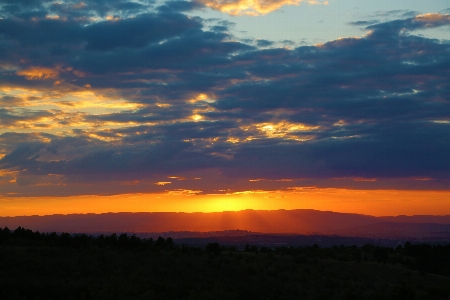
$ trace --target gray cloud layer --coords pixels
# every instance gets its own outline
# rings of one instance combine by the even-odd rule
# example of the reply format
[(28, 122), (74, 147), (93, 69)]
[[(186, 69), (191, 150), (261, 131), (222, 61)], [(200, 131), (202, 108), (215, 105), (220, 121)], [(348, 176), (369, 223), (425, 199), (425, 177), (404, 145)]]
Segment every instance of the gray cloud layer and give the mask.
[[(89, 112), (65, 113), (65, 109), (32, 109), (25, 106), (37, 100), (3, 94), (0, 99), (0, 125), (10, 129), (0, 135), (1, 169), (14, 173), (17, 179), (13, 184), (3, 183), (5, 191), (17, 191), (18, 185), (29, 186), (29, 194), (40, 193), (36, 182), (42, 183), (50, 174), (61, 176), (70, 193), (84, 193), (70, 189), (70, 185), (85, 181), (140, 180), (162, 177), (177, 173), (215, 170), (232, 181), (255, 178), (316, 178), (320, 180), (347, 177), (393, 179), (426, 177), (433, 180), (419, 183), (418, 187), (448, 188), (450, 170), (450, 43), (413, 35), (414, 30), (449, 25), (449, 15), (425, 15), (375, 24), (364, 21), (354, 23), (371, 32), (362, 38), (346, 38), (314, 46), (302, 46), (294, 49), (280, 48), (261, 49), (234, 38), (226, 29), (229, 24), (222, 22), (208, 31), (202, 19), (182, 13), (199, 7), (193, 2), (175, 1), (155, 8), (152, 2), (103, 1), (65, 2), (58, 4), (48, 1), (4, 1), (0, 3), (0, 87), (34, 89), (61, 94), (84, 90), (88, 84), (97, 94), (112, 95), (137, 106), (132, 109), (100, 113)], [(35, 130), (31, 133), (21, 133), (25, 122), (37, 123), (47, 117), (66, 130), (62, 133)], [(87, 129), (70, 127), (71, 117), (93, 125)], [(271, 47), (271, 41), (257, 40), (253, 45)], [(43, 69), (39, 76), (29, 72)], [(57, 188), (55, 193), (68, 194)], [(110, 122), (115, 126), (100, 127)]]

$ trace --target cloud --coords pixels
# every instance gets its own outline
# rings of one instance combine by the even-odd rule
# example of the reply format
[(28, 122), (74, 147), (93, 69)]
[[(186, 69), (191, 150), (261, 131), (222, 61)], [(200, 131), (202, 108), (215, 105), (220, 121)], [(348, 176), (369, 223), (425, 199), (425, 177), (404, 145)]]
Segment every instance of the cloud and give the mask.
[[(284, 189), (307, 185), (376, 188), (411, 187), (412, 178), (432, 178), (428, 181), (414, 182), (413, 187), (447, 189), (449, 180), (450, 90), (448, 75), (450, 68), (449, 43), (414, 35), (414, 30), (449, 25), (448, 15), (431, 14), (399, 19), (402, 12), (395, 12), (396, 20), (374, 23), (364, 20), (353, 24), (364, 27), (369, 32), (360, 38), (342, 38), (319, 45), (294, 47), (294, 41), (282, 41), (293, 48), (275, 48), (273, 41), (251, 39), (238, 41), (232, 36), (231, 23), (190, 17), (183, 13), (198, 6), (179, 2), (168, 2), (151, 10), (153, 4), (141, 2), (133, 8), (123, 1), (93, 1), (34, 4), (30, 6), (26, 1), (13, 8), (8, 1), (0, 23), (0, 104), (0, 170), (7, 175), (0, 185), (4, 194), (27, 195), (64, 195), (163, 191), (168, 190), (200, 190), (206, 193), (247, 190), (251, 188)], [(204, 179), (179, 181), (169, 180), (168, 176)], [(170, 186), (154, 184), (171, 181)], [(256, 178), (268, 179), (258, 182), (250, 180)], [(59, 18), (46, 18), (58, 14)]]
[(181, 1), (175, 0), (177, 1), (169, 1), (165, 2), (165, 4), (159, 7), (158, 8), (159, 11), (166, 12), (179, 12), (188, 11), (201, 8), (204, 7), (200, 2), (188, 1)]
[(450, 24), (450, 15), (434, 13), (418, 15), (412, 18), (391, 21), (369, 26), (365, 28), (370, 29), (377, 29), (376, 32), (380, 34), (385, 34), (389, 32), (396, 35), (400, 32), (405, 33), (403, 32), (411, 31), (419, 29), (424, 29), (431, 28), (448, 25)]
[(8, 167), (12, 166), (16, 167), (18, 163), (25, 165), (32, 170), (34, 164), (36, 166), (36, 160), (39, 156), (38, 152), (44, 145), (40, 143), (25, 143), (20, 145), (10, 153), (1, 159), (0, 163), (2, 167), (8, 168)]
[(450, 25), (450, 15), (446, 15), (435, 13), (428, 13), (430, 14), (426, 14), (415, 16), (414, 21), (424, 24), (422, 26), (429, 28), (432, 27), (436, 27), (446, 25)]
[(218, 10), (233, 16), (244, 15), (254, 16), (263, 15), (267, 14), (271, 12), (279, 9), (283, 6), (288, 5), (300, 5), (301, 2), (306, 2), (313, 5), (318, 4), (328, 5), (328, 1), (323, 2), (312, 0), (305, 1), (299, 0), (272, 0), (268, 1), (250, 0), (197, 0), (201, 3), (206, 6), (215, 10)]
[(24, 104), (25, 102), (25, 100), (24, 99), (11, 96), (3, 96), (1, 97), (0, 98), (0, 106), (4, 107), (15, 106), (20, 106)]
[[(450, 149), (448, 136), (450, 129), (446, 126), (425, 123), (412, 125), (391, 125), (384, 128), (377, 127), (375, 133), (369, 128), (359, 136), (339, 138), (326, 138), (309, 142), (289, 145), (277, 144), (264, 146), (250, 146), (244, 147), (236, 153), (234, 162), (238, 167), (240, 175), (244, 177), (261, 177), (268, 174), (273, 178), (290, 177), (294, 178), (311, 177), (347, 177), (356, 175), (367, 178), (374, 177), (389, 178), (418, 176), (418, 174), (428, 174), (431, 178), (441, 177), (448, 178), (449, 174), (447, 167), (449, 162), (445, 155)], [(228, 175), (236, 174), (236, 168), (227, 169)], [(431, 135), (420, 133), (420, 128), (425, 132), (435, 132)], [(433, 146), (429, 147), (431, 142)]]
[(86, 0), (82, 1), (76, 0), (68, 0), (56, 2), (52, 0), (37, 0), (31, 1), (25, 0), (11, 1), (7, 1), (2, 1), (2, 5), (0, 7), (0, 12), (7, 15), (36, 17), (45, 13), (45, 15), (72, 18), (76, 18), (80, 21), (95, 17), (105, 18), (109, 15), (129, 16), (130, 15), (145, 11), (152, 7), (155, 1), (147, 1), (131, 2), (127, 0), (112, 0), (108, 1), (102, 0)]
[(0, 108), (0, 125), (2, 125), (3, 129), (8, 128), (15, 128), (18, 126), (23, 128), (32, 127), (39, 124), (38, 122), (45, 118), (49, 118), (53, 116), (53, 113), (46, 111), (28, 111), (25, 113), (19, 113), (15, 112), (13, 108)]
[(372, 20), (368, 21), (367, 20), (363, 21), (357, 21), (348, 23), (351, 25), (358, 26), (364, 26), (364, 27), (375, 24), (380, 23), (380, 21), (376, 20)]
[(259, 38), (256, 42), (257, 46), (260, 47), (268, 47), (273, 45), (274, 43), (271, 41), (260, 39)]
[(116, 47), (132, 47), (130, 48), (142, 47), (150, 43), (156, 42), (176, 36), (184, 31), (196, 28), (200, 28), (201, 24), (197, 21), (193, 20), (182, 14), (166, 13), (161, 14), (142, 14), (134, 18), (114, 21), (106, 21), (93, 24), (86, 29), (87, 46), (86, 50), (101, 50), (103, 51), (112, 49)]
[(23, 70), (17, 71), (17, 75), (25, 77), (28, 80), (38, 80), (54, 78), (58, 76), (59, 72), (58, 70), (51, 69), (49, 68), (34, 67)]

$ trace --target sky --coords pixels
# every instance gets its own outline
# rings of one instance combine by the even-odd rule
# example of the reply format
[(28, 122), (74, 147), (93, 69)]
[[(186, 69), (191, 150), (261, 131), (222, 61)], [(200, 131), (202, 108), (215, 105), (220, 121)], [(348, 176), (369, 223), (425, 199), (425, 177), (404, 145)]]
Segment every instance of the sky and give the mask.
[(291, 209), (308, 208), (375, 215), (450, 214), (450, 5), (448, 0), (419, 1), (307, 0), (201, 0), (191, 1), (59, 0), (0, 0), (0, 216), (35, 215), (136, 211), (224, 211), (248, 209)]

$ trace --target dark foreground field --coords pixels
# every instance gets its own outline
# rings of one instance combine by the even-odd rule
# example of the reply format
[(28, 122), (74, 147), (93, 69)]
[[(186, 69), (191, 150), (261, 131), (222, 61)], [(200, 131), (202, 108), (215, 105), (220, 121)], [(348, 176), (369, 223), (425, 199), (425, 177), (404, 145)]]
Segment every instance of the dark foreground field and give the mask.
[(187, 247), (175, 244), (171, 239), (145, 240), (123, 234), (95, 238), (84, 235), (72, 236), (68, 234), (41, 234), (19, 228), (14, 231), (0, 230), (0, 299), (450, 299), (450, 246), (412, 245), (408, 243), (395, 249), (370, 245), (359, 247), (334, 247), (322, 248), (317, 246), (294, 248), (284, 247), (273, 249), (248, 245), (245, 252), (223, 247), (216, 243), (210, 243), (203, 248)]

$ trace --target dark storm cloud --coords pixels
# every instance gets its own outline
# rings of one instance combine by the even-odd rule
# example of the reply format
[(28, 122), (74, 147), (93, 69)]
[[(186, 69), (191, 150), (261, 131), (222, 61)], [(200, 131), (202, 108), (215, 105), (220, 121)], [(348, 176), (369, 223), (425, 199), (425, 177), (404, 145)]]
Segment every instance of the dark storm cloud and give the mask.
[[(272, 80), (246, 83), (221, 91), (217, 107), (221, 109), (239, 109), (248, 111), (249, 115), (259, 111), (288, 108), (295, 112), (288, 119), (311, 124), (330, 125), (342, 119), (354, 124), (329, 129), (318, 133), (319, 140), (296, 145), (278, 145), (267, 147), (242, 147), (235, 155), (235, 161), (239, 167), (230, 169), (230, 175), (240, 170), (249, 176), (302, 177), (356, 176), (394, 177), (423, 175), (448, 177), (449, 161), (446, 154), (449, 149), (449, 127), (447, 123), (437, 124), (429, 121), (442, 119), (447, 120), (450, 113), (448, 98), (450, 87), (446, 79), (449, 73), (448, 45), (424, 38), (402, 35), (401, 31), (449, 24), (448, 16), (430, 16), (415, 19), (401, 20), (370, 26), (373, 32), (364, 39), (347, 39), (331, 42), (319, 47), (300, 47), (293, 52), (281, 50), (251, 53), (242, 59), (256, 63), (251, 66), (252, 73)], [(280, 80), (274, 75), (283, 73), (291, 78)], [(291, 63), (276, 64), (277, 60)]]
[[(59, 3), (20, 1), (2, 1), (0, 24), (0, 80), (1, 95), (0, 124), (11, 128), (0, 133), (0, 169), (18, 173), (17, 182), (28, 187), (42, 183), (46, 175), (63, 176), (70, 192), (54, 189), (61, 194), (77, 194), (71, 183), (117, 180), (151, 179), (179, 172), (202, 172), (213, 169), (235, 181), (257, 178), (317, 178), (325, 182), (341, 177), (390, 178), (429, 177), (437, 180), (432, 183), (445, 189), (450, 173), (450, 81), (450, 44), (414, 35), (414, 30), (450, 25), (449, 15), (430, 14), (400, 19), (407, 11), (388, 12), (389, 17), (398, 19), (387, 22), (364, 20), (352, 24), (364, 27), (368, 33), (363, 38), (345, 38), (314, 46), (302, 46), (294, 49), (274, 48), (274, 42), (263, 40), (236, 41), (228, 30), (233, 24), (216, 20), (204, 20), (181, 13), (199, 8), (195, 2), (171, 1), (152, 9), (153, 2), (93, 1)], [(66, 93), (93, 92), (86, 98), (104, 95), (107, 109), (80, 113), (70, 112), (63, 118), (63, 104), (77, 109), (78, 102), (62, 99), (58, 110), (45, 108), (51, 104), (44, 101), (41, 106), (20, 95), (8, 95), (9, 87), (45, 91), (45, 99), (58, 99)], [(39, 120), (52, 117), (61, 125), (70, 128), (39, 133)], [(133, 108), (113, 109), (118, 98), (137, 106)], [(25, 125), (33, 129), (34, 133), (19, 133)], [(281, 41), (292, 46), (295, 41)]]
[(124, 139), (129, 142), (145, 141), (155, 139), (166, 140), (199, 139), (203, 139), (221, 137), (228, 137), (229, 131), (237, 126), (235, 122), (218, 121), (216, 122), (188, 122), (166, 125), (159, 125), (148, 127), (139, 128), (141, 133), (141, 134)]
[(192, 1), (168, 1), (163, 5), (159, 7), (158, 8), (159, 11), (164, 12), (179, 12), (188, 11), (201, 8), (205, 6), (204, 5), (198, 2)]
[[(357, 118), (394, 117), (385, 111), (393, 110), (403, 114), (420, 105), (431, 114), (442, 117), (448, 112), (447, 103), (436, 100), (448, 92), (447, 78), (449, 61), (447, 54), (448, 45), (437, 43), (433, 40), (412, 36), (402, 36), (399, 32), (409, 24), (413, 28), (420, 26), (410, 20), (392, 22), (368, 27), (374, 31), (364, 39), (346, 39), (330, 42), (320, 47), (301, 47), (291, 51), (282, 49), (262, 51), (241, 56), (242, 62), (252, 63), (249, 68), (254, 75), (270, 79), (236, 85), (220, 92), (221, 100), (215, 105), (222, 109), (233, 109), (240, 108), (262, 110), (278, 108), (310, 108), (318, 111), (337, 112), (332, 114), (339, 118), (353, 115)], [(422, 27), (429, 22), (421, 22)], [(406, 108), (405, 112), (400, 107)], [(279, 80), (283, 76), (288, 77)]]
[(0, 3), (0, 13), (8, 15), (20, 16), (46, 13), (55, 14), (68, 17), (95, 16), (104, 17), (108, 15), (119, 15), (126, 16), (144, 11), (153, 6), (154, 2), (153, 0), (145, 1), (131, 2), (128, 0), (91, 0), (81, 1), (75, 0), (73, 1), (69, 0), (62, 2), (56, 2), (52, 0), (2, 0)]
[(142, 14), (134, 18), (111, 22), (107, 21), (94, 24), (88, 27), (86, 31), (87, 46), (86, 47), (87, 50), (99, 50), (104, 51), (111, 50), (118, 47), (126, 47), (135, 48), (142, 47), (150, 43), (162, 40), (162, 39), (169, 38), (189, 29), (200, 28), (201, 24), (197, 20), (192, 20), (181, 14), (165, 13), (161, 14)]
[(211, 31), (218, 32), (224, 32), (228, 31), (228, 27), (222, 26), (211, 26), (210, 29)]
[(25, 126), (34, 124), (31, 122), (35, 122), (44, 117), (51, 117), (54, 115), (50, 112), (43, 111), (24, 113), (26, 114), (20, 113), (15, 113), (10, 109), (4, 108), (0, 108), (0, 125), (6, 127), (13, 126), (20, 122), (21, 124), (25, 123)]
[(373, 14), (374, 17), (383, 17), (387, 19), (391, 19), (395, 18), (396, 19), (403, 18), (414, 17), (420, 13), (416, 11), (404, 10), (391, 10), (389, 11), (378, 11)]
[(178, 110), (172, 109), (161, 112), (161, 109), (147, 109), (142, 109), (135, 112), (124, 113), (124, 112), (110, 114), (98, 115), (99, 116), (92, 115), (86, 116), (86, 120), (90, 122), (123, 122), (121, 123), (134, 122), (142, 123), (149, 122), (162, 121), (166, 120), (168, 121), (186, 116), (189, 113)]
[(51, 0), (37, 1), (39, 0), (1, 0), (0, 3), (0, 13), (7, 14), (19, 14), (29, 10), (37, 9), (41, 8), (42, 9), (44, 4), (47, 3), (51, 2)]
[[(4, 41), (13, 41), (22, 46), (39, 46), (41, 47), (50, 43), (60, 43), (77, 44), (80, 40), (82, 27), (77, 22), (54, 19), (45, 19), (45, 12), (41, 15), (36, 17), (43, 19), (39, 21), (35, 21), (23, 18), (10, 18), (0, 19), (0, 32)], [(40, 50), (38, 47), (36, 50)], [(16, 49), (20, 51), (22, 49)]]
[[(120, 178), (133, 179), (139, 179), (172, 172), (180, 172), (191, 169), (210, 167), (217, 165), (217, 160), (211, 163), (211, 159), (190, 151), (191, 143), (179, 141), (166, 141), (143, 145), (125, 146), (109, 146), (105, 144), (89, 145), (84, 144), (70, 145), (66, 139), (60, 146), (52, 142), (49, 146), (45, 143), (22, 143), (0, 161), (1, 168), (9, 168), (13, 167), (28, 174), (40, 175), (55, 174), (70, 176), (96, 175), (95, 180), (103, 181), (103, 175), (115, 175)], [(49, 152), (57, 156), (67, 158), (59, 161), (46, 161), (42, 160), (43, 155), (48, 156)], [(73, 158), (68, 158), (68, 147), (76, 152)], [(74, 150), (74, 146), (79, 149)]]
[[(88, 26), (82, 26), (76, 21), (71, 20), (49, 19), (44, 18), (38, 21), (15, 19), (11, 18), (0, 20), (0, 32), (4, 37), (5, 42), (11, 41), (26, 47), (24, 56), (39, 62), (44, 61), (46, 66), (56, 59), (62, 59), (61, 63), (67, 63), (67, 55), (75, 55), (74, 59), (79, 61), (79, 48), (82, 47), (87, 50), (96, 50), (107, 51), (116, 48), (138, 48), (153, 43), (174, 37), (176, 37), (186, 31), (201, 28), (201, 23), (197, 20), (191, 19), (184, 15), (176, 13), (146, 13), (133, 18), (114, 21), (105, 21), (92, 24)], [(109, 53), (112, 59), (116, 59), (128, 54), (152, 55), (154, 53), (131, 53), (124, 51), (115, 54)], [(96, 54), (91, 54), (92, 59), (97, 59)], [(139, 64), (139, 61), (134, 61), (134, 64)], [(22, 49), (18, 49), (21, 55)]]
[(231, 175), (238, 170), (243, 176), (280, 178), (284, 176), (296, 178), (303, 177), (317, 177), (322, 178), (355, 176), (380, 178), (420, 176), (440, 177), (448, 178), (450, 161), (448, 154), (450, 150), (450, 126), (441, 124), (425, 123), (416, 123), (412, 124), (382, 124), (372, 128), (360, 129), (352, 133), (360, 133), (361, 137), (341, 137), (325, 138), (315, 142), (292, 145), (279, 144), (266, 147), (243, 147), (236, 153), (234, 162), (237, 166), (226, 171)]
[(356, 26), (364, 26), (364, 27), (375, 24), (379, 23), (381, 22), (377, 20), (373, 20), (371, 21), (361, 21), (349, 22), (348, 24)]
[(9, 96), (2, 96), (4, 97), (0, 97), (0, 106), (4, 108), (6, 107), (13, 106), (19, 106), (25, 102), (25, 100), (17, 97)]
[[(148, 172), (149, 169), (170, 168), (171, 161), (178, 153), (190, 146), (188, 143), (176, 142), (168, 142), (166, 143), (159, 143), (147, 147), (143, 149), (136, 147), (131, 148), (127, 147), (120, 147), (116, 149), (104, 149), (88, 153), (84, 155), (67, 162), (67, 164), (63, 167), (68, 169), (69, 174), (83, 174), (87, 171), (91, 173), (103, 174), (102, 173), (134, 172), (138, 173), (143, 172)], [(51, 172), (54, 170), (53, 165), (47, 165), (43, 168)]]
[[(229, 36), (222, 33), (205, 32), (199, 29), (190, 29), (174, 38), (166, 40), (162, 43), (153, 44), (141, 49), (125, 49), (121, 48), (116, 51), (104, 53), (98, 52), (85, 52), (80, 54), (71, 61), (72, 65), (79, 69), (89, 72), (102, 74), (103, 73), (114, 72), (118, 73), (130, 71), (144, 71), (150, 69), (156, 69), (183, 70), (181, 74), (171, 74), (172, 78), (176, 81), (178, 76), (189, 76), (184, 72), (197, 71), (203, 68), (206, 70), (222, 66), (229, 63), (229, 55), (233, 53), (250, 49), (252, 48), (237, 42), (220, 42)], [(190, 82), (178, 82), (175, 83), (181, 88)], [(168, 76), (163, 71), (161, 76)]]
[(257, 46), (260, 47), (268, 47), (273, 45), (274, 43), (274, 42), (266, 40), (260, 39), (259, 38), (256, 42)]
[(434, 14), (426, 14), (424, 15), (419, 15), (415, 17), (401, 20), (396, 20), (379, 24), (368, 26), (367, 29), (375, 30), (375, 33), (382, 34), (391, 34), (397, 36), (399, 32), (406, 30), (411, 30), (427, 28), (431, 28), (450, 24), (450, 15)]
[(29, 142), (34, 143), (38, 143), (45, 139), (49, 139), (58, 138), (55, 136), (50, 134), (40, 133), (23, 133), (8, 132), (0, 134), (0, 146), (7, 148), (9, 153), (13, 150), (19, 145)]
[(10, 153), (3, 158), (0, 162), (0, 166), (4, 168), (14, 167), (18, 167), (19, 169), (28, 170), (34, 171), (36, 164), (40, 164), (35, 160), (40, 157), (38, 153), (40, 149), (42, 149), (45, 145), (41, 143), (25, 143), (20, 145)]

